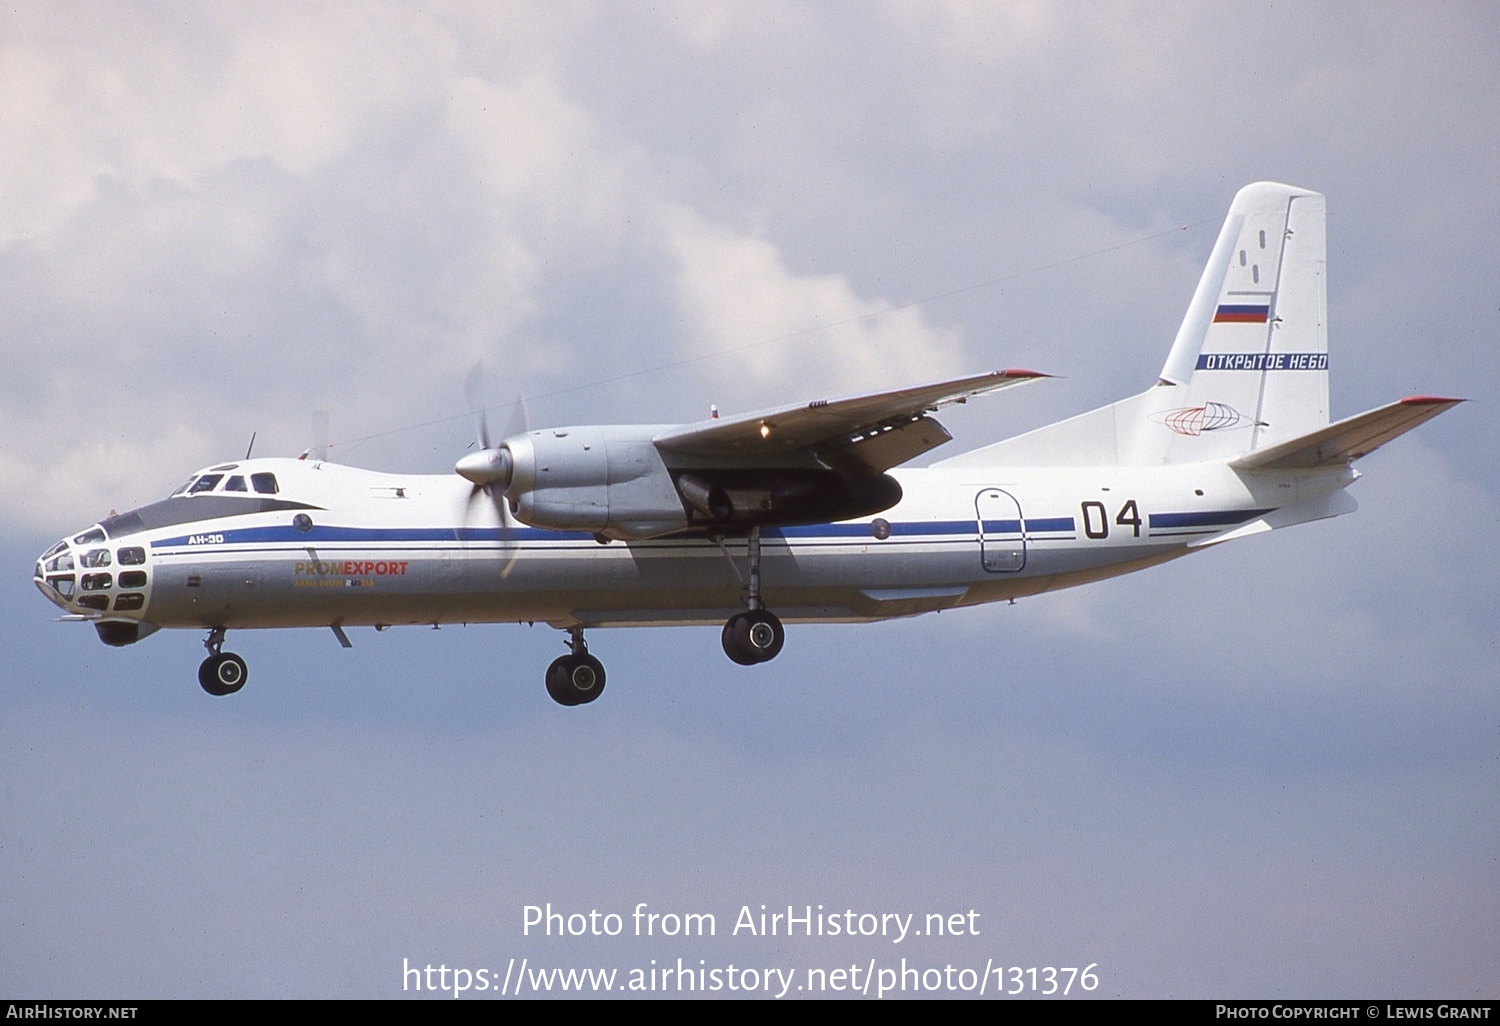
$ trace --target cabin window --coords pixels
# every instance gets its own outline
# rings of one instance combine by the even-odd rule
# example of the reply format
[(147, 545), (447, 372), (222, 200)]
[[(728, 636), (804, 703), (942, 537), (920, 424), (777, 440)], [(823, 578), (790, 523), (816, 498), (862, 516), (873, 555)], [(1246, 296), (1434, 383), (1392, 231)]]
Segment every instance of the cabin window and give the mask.
[(109, 604), (109, 600), (108, 596), (102, 595), (83, 595), (78, 598), (77, 603), (78, 607), (102, 611), (107, 610)]
[(121, 572), (119, 576), (119, 586), (122, 588), (140, 588), (145, 587), (147, 580), (147, 575), (145, 571), (136, 570)]
[(223, 476), (222, 474), (206, 474), (201, 477), (189, 488), (188, 493), (190, 495), (211, 491), (219, 482)]
[(108, 573), (94, 573), (82, 575), (80, 585), (83, 591), (97, 591), (109, 589), (113, 582), (112, 575)]
[(133, 546), (119, 549), (117, 553), (118, 564), (130, 566), (137, 566), (146, 564), (146, 553), (143, 547)]
[(261, 494), (277, 494), (279, 489), (275, 474), (264, 472), (251, 475), (251, 480), (255, 492)]

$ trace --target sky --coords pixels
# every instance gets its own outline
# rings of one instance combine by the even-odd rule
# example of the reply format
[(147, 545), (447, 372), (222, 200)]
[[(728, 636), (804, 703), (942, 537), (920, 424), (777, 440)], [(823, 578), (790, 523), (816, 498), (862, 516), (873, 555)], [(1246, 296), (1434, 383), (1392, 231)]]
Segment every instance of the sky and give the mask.
[[(1500, 997), (1500, 569), (1496, 383), (1500, 381), (1500, 9), (1488, 4), (700, 2), (694, 3), (5, 4), (0, 20), (0, 599), (0, 994), (11, 997), (415, 997), (409, 966), (570, 968), (837, 969), (1093, 967), (1096, 995), (1134, 997)], [(950, 455), (1127, 396), (1153, 383), (1234, 192), (1266, 178), (1327, 194), (1332, 413), (1340, 418), (1412, 393), (1473, 399), (1361, 462), (1355, 515), (1258, 536), (1142, 573), (1017, 603), (864, 626), (794, 626), (776, 662), (746, 670), (724, 659), (716, 627), (593, 632), (610, 686), (590, 707), (556, 707), (540, 681), (565, 636), (541, 625), (354, 631), (346, 652), (327, 631), (241, 632), (230, 640), (251, 665), (244, 692), (215, 700), (198, 689), (199, 634), (166, 631), (119, 651), (56, 615), (28, 581), (37, 552), (105, 515), (163, 497), (195, 469), (244, 452), (293, 455), (312, 445), (325, 410), (334, 461), (444, 474), (473, 440), (462, 382), (479, 361), (497, 425), (524, 392), (533, 424), (668, 422), (1017, 366), (1058, 377), (945, 412)], [(963, 916), (959, 936), (765, 936), (732, 927), (762, 907), (828, 913)], [(551, 936), (525, 919), (547, 905), (563, 915), (620, 915), (619, 936)], [(636, 936), (633, 911), (715, 916), (715, 936)]]

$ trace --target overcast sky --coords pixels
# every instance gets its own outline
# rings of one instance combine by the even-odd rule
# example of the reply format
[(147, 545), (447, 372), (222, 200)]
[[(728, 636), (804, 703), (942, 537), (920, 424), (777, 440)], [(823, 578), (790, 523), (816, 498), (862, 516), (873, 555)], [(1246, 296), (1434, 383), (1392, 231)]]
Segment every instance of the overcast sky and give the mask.
[[(468, 967), (709, 965), (1096, 965), (1100, 995), (1500, 997), (1500, 569), (1496, 383), (1500, 380), (1500, 9), (1490, 4), (765, 3), (6, 5), (0, 12), (0, 455), (0, 994), (19, 997), (400, 996), (403, 962)], [(293, 455), (314, 442), (314, 410), (328, 410), (334, 459), (375, 468), (446, 472), (473, 438), (462, 381), (479, 360), (494, 404), (525, 391), (534, 423), (669, 421), (1019, 365), (1060, 376), (947, 414), (951, 454), (1134, 393), (1154, 381), (1234, 192), (1266, 178), (1327, 194), (1333, 411), (1342, 417), (1411, 393), (1475, 399), (1362, 462), (1355, 516), (1260, 536), (1127, 578), (1009, 605), (869, 626), (793, 627), (776, 662), (747, 670), (725, 660), (716, 628), (594, 632), (610, 690), (587, 709), (558, 708), (540, 683), (564, 636), (540, 625), (353, 632), (348, 652), (325, 630), (231, 634), (252, 673), (243, 693), (215, 701), (197, 687), (200, 634), (168, 631), (119, 651), (56, 614), (28, 583), (37, 552), (107, 514), (162, 497), (196, 468), (244, 452)], [(741, 906), (885, 913), (980, 912), (978, 937), (908, 940), (729, 936)], [(523, 937), (523, 907), (714, 913), (714, 940)]]

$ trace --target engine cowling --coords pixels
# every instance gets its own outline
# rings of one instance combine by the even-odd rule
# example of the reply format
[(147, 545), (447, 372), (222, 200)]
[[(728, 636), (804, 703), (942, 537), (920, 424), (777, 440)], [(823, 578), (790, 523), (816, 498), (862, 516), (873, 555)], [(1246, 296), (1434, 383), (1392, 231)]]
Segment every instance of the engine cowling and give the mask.
[(687, 528), (688, 513), (669, 473), (651, 439), (659, 427), (588, 426), (537, 431), (507, 439), (503, 445), (511, 460), (510, 482), (504, 491), (518, 520), (535, 527), (600, 533), (624, 539), (655, 537)]

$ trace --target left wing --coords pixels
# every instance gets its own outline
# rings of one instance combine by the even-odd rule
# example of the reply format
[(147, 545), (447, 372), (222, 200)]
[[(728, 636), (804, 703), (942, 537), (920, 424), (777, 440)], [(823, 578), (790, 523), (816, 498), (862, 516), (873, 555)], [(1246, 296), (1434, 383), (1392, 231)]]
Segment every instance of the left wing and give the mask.
[(945, 405), (965, 402), (970, 397), (1048, 376), (1037, 372), (1012, 369), (879, 393), (836, 399), (826, 399), (667, 428), (652, 438), (663, 455), (673, 454), (724, 467), (765, 467), (794, 465), (815, 461), (854, 476), (876, 475), (946, 442), (952, 438), (939, 422), (925, 415)]

